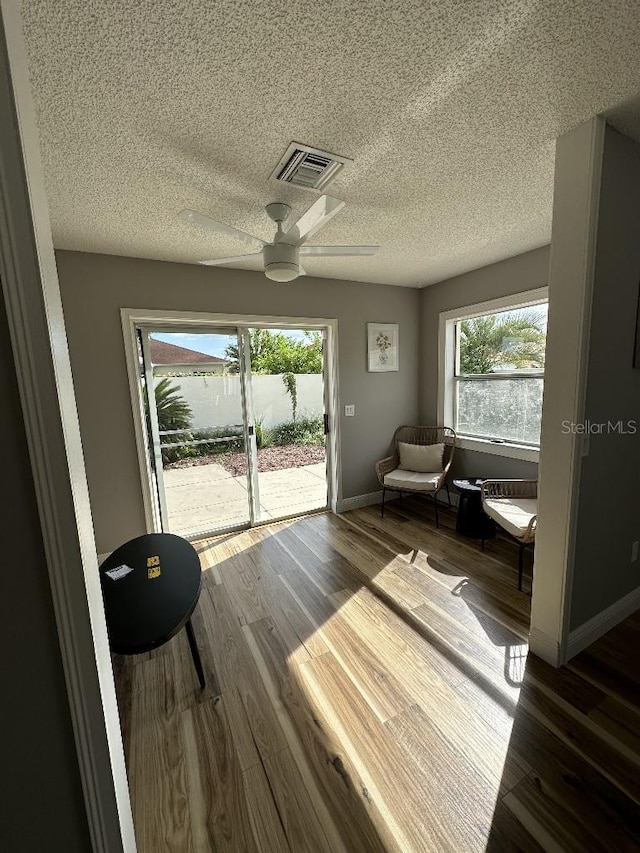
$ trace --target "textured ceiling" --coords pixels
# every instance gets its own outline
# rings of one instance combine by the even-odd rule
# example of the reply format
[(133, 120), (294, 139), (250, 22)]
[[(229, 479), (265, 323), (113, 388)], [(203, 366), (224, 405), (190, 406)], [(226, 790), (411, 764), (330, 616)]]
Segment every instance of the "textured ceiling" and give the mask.
[[(373, 0), (369, 2), (225, 0), (29, 0), (24, 3), (25, 26), (56, 247), (189, 262), (239, 253), (245, 248), (232, 238), (201, 233), (175, 218), (187, 206), (270, 240), (274, 230), (261, 207), (282, 197), (300, 214), (316, 196), (272, 182), (268, 177), (292, 139), (354, 158), (327, 191), (347, 201), (344, 209), (311, 243), (380, 243), (380, 255), (370, 258), (304, 259), (308, 274), (402, 285), (425, 285), (546, 243), (550, 236), (554, 139), (592, 115), (634, 97), (640, 90), (640, 16), (637, 0)], [(640, 126), (640, 110), (634, 117), (618, 110), (616, 120), (630, 133)]]

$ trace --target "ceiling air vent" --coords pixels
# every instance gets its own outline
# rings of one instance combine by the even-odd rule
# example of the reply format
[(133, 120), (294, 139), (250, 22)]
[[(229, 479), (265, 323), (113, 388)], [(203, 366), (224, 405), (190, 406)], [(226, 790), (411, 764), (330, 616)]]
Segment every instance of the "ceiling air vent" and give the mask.
[(280, 160), (271, 177), (294, 186), (317, 191), (323, 190), (349, 160), (336, 155), (293, 142)]

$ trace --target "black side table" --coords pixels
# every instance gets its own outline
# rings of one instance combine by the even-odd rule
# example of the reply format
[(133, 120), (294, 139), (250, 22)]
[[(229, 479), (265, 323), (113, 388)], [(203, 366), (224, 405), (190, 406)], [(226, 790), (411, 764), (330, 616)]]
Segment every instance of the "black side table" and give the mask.
[(468, 479), (457, 479), (452, 482), (460, 493), (456, 524), (456, 532), (467, 537), (484, 540), (495, 537), (495, 526), (493, 521), (482, 509), (480, 484), (484, 481), (480, 478), (470, 478)]
[[(110, 644), (113, 653), (133, 655), (152, 650), (166, 643), (185, 627), (194, 664), (201, 688), (205, 686), (204, 674), (190, 619), (198, 601), (201, 588), (201, 567), (197, 553), (189, 542), (173, 534), (158, 533), (143, 535), (124, 544), (110, 555), (99, 568)], [(114, 576), (112, 571), (122, 567)]]

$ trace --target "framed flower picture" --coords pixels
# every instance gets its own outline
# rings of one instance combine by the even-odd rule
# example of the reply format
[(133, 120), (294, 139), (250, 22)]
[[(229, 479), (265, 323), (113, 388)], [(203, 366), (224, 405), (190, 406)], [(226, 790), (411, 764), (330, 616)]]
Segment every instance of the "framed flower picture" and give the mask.
[(368, 372), (374, 372), (399, 371), (399, 326), (395, 324), (367, 323), (368, 360)]

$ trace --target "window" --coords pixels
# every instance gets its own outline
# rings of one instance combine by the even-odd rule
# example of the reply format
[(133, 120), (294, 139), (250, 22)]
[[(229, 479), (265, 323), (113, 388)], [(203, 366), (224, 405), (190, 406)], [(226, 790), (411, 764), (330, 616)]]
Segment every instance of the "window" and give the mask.
[[(441, 359), (440, 394), (442, 422), (453, 425), (462, 440), (462, 446), (484, 448), (479, 444), (495, 444), (494, 452), (500, 452), (500, 444), (535, 450), (539, 449), (542, 406), (548, 302), (544, 290), (520, 296), (520, 301), (500, 300), (441, 315)], [(527, 454), (509, 453), (527, 458)]]

